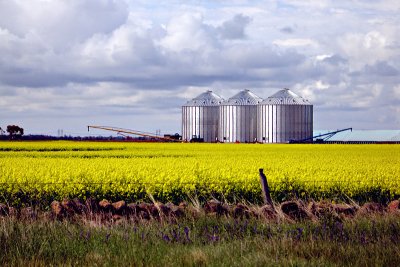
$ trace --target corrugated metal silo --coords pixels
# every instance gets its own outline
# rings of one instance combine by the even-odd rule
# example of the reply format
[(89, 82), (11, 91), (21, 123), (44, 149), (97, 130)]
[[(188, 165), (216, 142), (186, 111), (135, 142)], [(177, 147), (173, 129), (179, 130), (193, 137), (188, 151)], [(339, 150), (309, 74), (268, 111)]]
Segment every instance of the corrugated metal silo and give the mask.
[(237, 94), (221, 104), (220, 111), (220, 119), (219, 140), (223, 142), (252, 142), (256, 141), (257, 135), (257, 104), (263, 100), (248, 90), (243, 90)]
[(283, 89), (261, 102), (257, 107), (258, 121), (258, 126), (257, 137), (260, 142), (267, 143), (284, 143), (293, 140), (298, 140), (310, 137), (313, 135), (313, 105), (307, 100), (299, 96), (288, 89)]
[(211, 91), (206, 91), (182, 106), (182, 140), (189, 141), (193, 139), (193, 138), (204, 139), (204, 142), (215, 142), (218, 137), (219, 115), (219, 107), (223, 99), (219, 96)]

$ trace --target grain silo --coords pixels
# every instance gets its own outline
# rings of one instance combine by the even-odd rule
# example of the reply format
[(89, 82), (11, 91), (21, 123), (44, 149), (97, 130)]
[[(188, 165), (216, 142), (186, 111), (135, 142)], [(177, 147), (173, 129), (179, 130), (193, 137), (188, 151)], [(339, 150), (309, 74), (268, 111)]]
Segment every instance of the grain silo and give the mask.
[(187, 141), (195, 140), (200, 141), (204, 140), (204, 142), (215, 142), (218, 137), (219, 115), (219, 107), (223, 99), (219, 96), (211, 91), (206, 91), (182, 106), (182, 140)]
[(256, 141), (257, 135), (257, 104), (263, 100), (248, 90), (243, 90), (237, 94), (221, 104), (220, 111), (220, 119), (219, 140), (223, 142), (252, 142)]
[(257, 106), (258, 122), (258, 126), (257, 137), (258, 141), (265, 143), (283, 143), (292, 140), (299, 140), (311, 137), (313, 136), (313, 107), (308, 100), (304, 99), (288, 89), (283, 89), (263, 101)]

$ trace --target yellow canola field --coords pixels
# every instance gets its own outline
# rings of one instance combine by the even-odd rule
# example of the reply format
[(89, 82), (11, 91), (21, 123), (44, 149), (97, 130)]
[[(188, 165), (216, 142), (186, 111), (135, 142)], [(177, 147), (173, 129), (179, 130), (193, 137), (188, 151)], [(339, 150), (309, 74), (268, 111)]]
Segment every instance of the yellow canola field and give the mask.
[(54, 142), (0, 142), (0, 202), (20, 203), (25, 202), (49, 201), (66, 197), (76, 197), (83, 199), (89, 197), (135, 201), (146, 199), (151, 195), (157, 200), (177, 202), (189, 198), (209, 198), (213, 196), (231, 201), (244, 200), (259, 202), (261, 192), (258, 173), (259, 168), (263, 168), (271, 188), (274, 200), (280, 201), (294, 197), (319, 199), (324, 198), (349, 198), (361, 201), (398, 198), (400, 194), (400, 145), (346, 145), (228, 144), (153, 143), (81, 142), (52, 141)]

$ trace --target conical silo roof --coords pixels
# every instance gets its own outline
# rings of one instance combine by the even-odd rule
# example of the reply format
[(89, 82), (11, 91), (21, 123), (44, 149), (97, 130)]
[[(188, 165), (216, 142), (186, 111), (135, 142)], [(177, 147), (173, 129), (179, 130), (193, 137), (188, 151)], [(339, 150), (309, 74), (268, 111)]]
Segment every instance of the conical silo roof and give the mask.
[(262, 99), (247, 89), (240, 91), (239, 93), (230, 98), (222, 104), (225, 105), (255, 105), (261, 102), (263, 100)]
[(217, 106), (221, 104), (224, 100), (223, 98), (209, 90), (205, 92), (194, 98), (186, 103), (184, 106)]
[(280, 90), (263, 101), (260, 103), (266, 105), (268, 104), (273, 105), (311, 105), (311, 103), (307, 100), (296, 94), (290, 90), (286, 88), (281, 90)]

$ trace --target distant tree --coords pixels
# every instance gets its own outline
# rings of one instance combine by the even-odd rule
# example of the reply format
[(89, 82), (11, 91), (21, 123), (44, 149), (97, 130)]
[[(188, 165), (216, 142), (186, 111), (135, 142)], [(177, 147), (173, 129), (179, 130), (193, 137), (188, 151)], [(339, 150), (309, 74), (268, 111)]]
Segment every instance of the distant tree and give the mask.
[(8, 125), (6, 131), (7, 132), (8, 132), (10, 139), (14, 139), (22, 137), (22, 136), (24, 133), (24, 129), (16, 125)]

